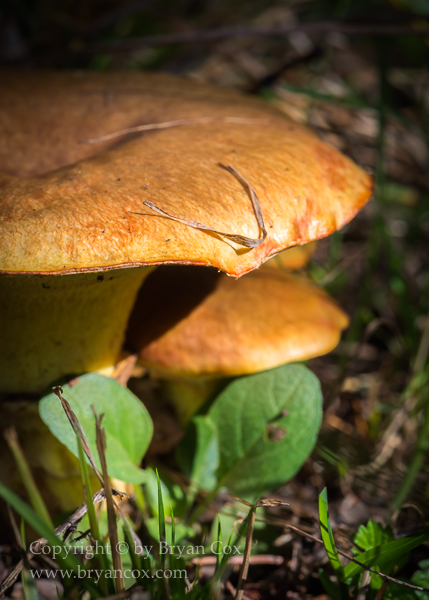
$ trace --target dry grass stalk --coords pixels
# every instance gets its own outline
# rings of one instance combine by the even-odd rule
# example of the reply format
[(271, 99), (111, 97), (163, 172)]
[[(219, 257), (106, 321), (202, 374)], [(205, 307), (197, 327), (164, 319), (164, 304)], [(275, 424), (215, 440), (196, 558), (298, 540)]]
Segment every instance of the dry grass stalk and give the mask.
[(106, 492), (106, 498), (109, 536), (110, 541), (116, 588), (117, 593), (121, 593), (125, 590), (125, 586), (124, 582), (121, 556), (118, 550), (119, 541), (112, 487), (108, 475), (106, 459), (106, 448), (105, 429), (100, 426), (104, 415), (97, 416), (94, 406), (92, 406), (96, 423), (96, 440), (98, 453), (102, 469), (104, 484), (104, 488)]

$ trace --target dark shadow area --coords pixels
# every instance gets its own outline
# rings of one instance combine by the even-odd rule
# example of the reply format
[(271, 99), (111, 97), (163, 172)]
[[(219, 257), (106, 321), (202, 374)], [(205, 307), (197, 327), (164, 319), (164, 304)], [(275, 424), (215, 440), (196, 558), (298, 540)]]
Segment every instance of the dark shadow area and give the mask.
[(126, 336), (125, 347), (132, 352), (136, 352), (142, 347), (159, 338), (167, 331), (191, 313), (216, 287), (220, 274), (215, 269), (196, 266), (162, 266), (149, 275), (139, 292), (133, 311), (129, 320)]

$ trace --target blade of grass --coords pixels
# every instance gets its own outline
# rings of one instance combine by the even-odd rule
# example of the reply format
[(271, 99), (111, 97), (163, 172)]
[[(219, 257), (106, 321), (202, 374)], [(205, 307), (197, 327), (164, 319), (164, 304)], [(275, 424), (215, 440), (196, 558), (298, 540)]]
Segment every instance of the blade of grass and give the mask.
[[(157, 481), (158, 495), (158, 513), (159, 533), (159, 537), (161, 543), (166, 541), (166, 537), (165, 516), (163, 499), (162, 492), (158, 470), (156, 470)], [(165, 564), (165, 553), (160, 554), (160, 560), (161, 566), (164, 570)]]
[(412, 395), (417, 398), (421, 402), (423, 409), (423, 419), (420, 425), (415, 445), (407, 471), (395, 496), (390, 505), (390, 514), (393, 513), (402, 506), (409, 494), (417, 476), (421, 469), (428, 449), (429, 421), (429, 402), (427, 398), (429, 392), (429, 388), (427, 384), (427, 373), (425, 369), (429, 347), (429, 314), (428, 320), (423, 332), (413, 368), (414, 375), (407, 387), (405, 394)]
[[(213, 582), (219, 582), (224, 573), (228, 563), (230, 555), (225, 553), (225, 547), (222, 552), (222, 556), (219, 567), (217, 568), (213, 577)], [(234, 539), (234, 531), (231, 531), (228, 542), (227, 546), (231, 547), (233, 544), (233, 538), (234, 542), (238, 543), (238, 540), (243, 538), (243, 536), (246, 526), (245, 520), (243, 520), (239, 527), (236, 535)]]
[(340, 560), (333, 534), (328, 511), (328, 504), (327, 491), (325, 487), (319, 495), (319, 514), (321, 537), (327, 554), (331, 564), (337, 576), (339, 592), (341, 600), (348, 600), (349, 596), (348, 586), (344, 582), (344, 569)]
[[(128, 547), (133, 570), (137, 570), (141, 576), (137, 578), (137, 583), (143, 587), (150, 598), (155, 597), (154, 586), (156, 584), (156, 580), (148, 579), (145, 574), (148, 570), (147, 565), (147, 561), (150, 567), (151, 559), (150, 555), (146, 554), (140, 553), (136, 551), (136, 547), (132, 536), (131, 536), (129, 528), (123, 524), (124, 537)], [(148, 558), (148, 561), (144, 560)]]
[[(222, 535), (221, 522), (220, 515), (218, 515), (218, 520), (217, 541), (217, 548), (222, 548)], [(218, 569), (219, 569), (221, 562), (221, 553), (218, 553), (217, 556), (216, 567), (215, 574)]]
[(172, 506), (171, 508), (170, 514), (171, 516), (171, 529), (172, 527), (171, 534), (171, 546), (174, 547), (175, 545), (175, 526), (174, 511)]
[(23, 544), (23, 539), (21, 535), (21, 533), (17, 525), (16, 521), (15, 516), (10, 505), (8, 504), (7, 503), (7, 507), (9, 519), (12, 527), (15, 538), (16, 541), (21, 550), (25, 551), (25, 548)]
[(101, 553), (97, 553), (97, 558), (101, 567), (101, 575), (99, 580), (101, 589), (104, 595), (110, 595), (115, 593), (114, 589), (112, 579), (106, 579), (105, 573), (110, 567), (107, 557), (106, 549), (100, 532), (92, 494), (88, 470), (83, 448), (80, 437), (76, 435), (78, 450), (80, 470), (82, 479), (84, 498), (86, 505), (92, 538), (96, 541), (96, 546), (101, 548)]
[(145, 504), (145, 500), (142, 488), (140, 485), (135, 485), (134, 488), (134, 500), (138, 510), (142, 516), (144, 514), (146, 509)]
[(127, 527), (123, 526), (124, 537), (126, 542), (128, 546), (130, 556), (133, 567), (133, 569), (138, 569), (141, 574), (142, 564), (142, 555), (136, 552), (132, 537)]
[(34, 579), (28, 569), (24, 568), (21, 575), (21, 579), (23, 588), (23, 595), (25, 600), (39, 600), (38, 594)]
[(12, 427), (4, 431), (4, 437), (13, 455), (15, 461), (22, 481), (27, 491), (31, 505), (40, 518), (44, 520), (49, 527), (54, 528), (51, 518), (34, 479), (19, 442), (15, 428)]
[(113, 564), (116, 593), (120, 593), (125, 591), (125, 587), (123, 573), (121, 555), (119, 552), (119, 540), (112, 489), (108, 473), (106, 459), (106, 449), (105, 430), (101, 426), (103, 415), (98, 417), (93, 406), (92, 408), (95, 416), (96, 424), (96, 444), (102, 470), (102, 474), (106, 498), (109, 537)]
[(327, 491), (325, 487), (319, 495), (319, 508), (320, 530), (325, 549), (332, 566), (337, 575), (342, 581), (344, 578), (344, 570), (338, 554), (333, 534), (328, 512), (328, 506)]
[(423, 412), (423, 421), (420, 426), (418, 433), (416, 442), (407, 471), (393, 500), (390, 507), (390, 512), (392, 513), (401, 507), (407, 498), (420, 471), (423, 466), (428, 447), (429, 423), (429, 401), (426, 397)]
[(338, 587), (335, 584), (329, 577), (327, 573), (323, 569), (319, 569), (319, 578), (321, 582), (323, 587), (332, 600), (341, 600), (341, 599)]
[[(24, 567), (21, 574), (21, 578), (22, 582), (24, 599), (27, 600), (38, 600), (38, 594), (35, 583), (34, 579), (28, 569)], [(20, 530), (21, 542), (24, 549), (26, 546), (25, 527), (25, 523), (24, 519), (21, 519), (21, 525)]]
[(244, 592), (244, 584), (246, 584), (249, 565), (249, 562), (252, 546), (253, 533), (255, 521), (257, 504), (256, 504), (251, 507), (246, 519), (247, 523), (246, 539), (242, 565), (241, 566), (239, 575), (239, 579), (236, 590), (235, 600), (242, 600)]
[[(166, 542), (165, 514), (164, 507), (161, 485), (158, 470), (156, 470), (158, 493), (158, 513), (159, 531), (160, 543)], [(160, 553), (160, 564), (163, 571), (163, 575), (161, 587), (161, 593), (163, 598), (166, 599), (170, 596), (168, 588), (168, 581), (164, 576), (166, 553)]]

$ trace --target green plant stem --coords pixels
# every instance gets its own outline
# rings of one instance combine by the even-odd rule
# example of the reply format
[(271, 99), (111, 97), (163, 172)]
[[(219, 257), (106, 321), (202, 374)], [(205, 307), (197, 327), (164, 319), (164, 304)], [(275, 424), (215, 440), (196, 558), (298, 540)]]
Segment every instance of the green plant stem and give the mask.
[(106, 595), (113, 594), (115, 590), (112, 585), (112, 579), (106, 580), (105, 573), (109, 569), (109, 565), (105, 551), (105, 546), (101, 537), (93, 499), (89, 475), (82, 444), (78, 433), (76, 436), (78, 447), (79, 461), (84, 493), (84, 497), (87, 508), (87, 512), (91, 530), (91, 534), (93, 538), (103, 550), (99, 556), (99, 562), (102, 568), (102, 573), (100, 579), (100, 588), (105, 596)]
[[(429, 424), (429, 401), (425, 401), (424, 404), (423, 422), (420, 428), (408, 471), (405, 476), (397, 493), (390, 506), (390, 514), (401, 507), (408, 495), (419, 472), (422, 467), (428, 446)], [(422, 391), (428, 391), (427, 382), (428, 376), (424, 369), (428, 358), (429, 343), (429, 314), (428, 321), (424, 329), (413, 368), (413, 377), (404, 393), (404, 401), (411, 396), (422, 396)]]
[[(220, 515), (218, 515), (218, 526), (217, 539), (218, 545), (221, 549), (222, 545), (222, 533)], [(221, 562), (221, 556), (219, 553), (217, 556), (216, 570), (218, 570), (220, 566)]]
[(426, 364), (429, 352), (429, 312), (426, 318), (426, 322), (421, 339), (418, 350), (413, 367), (413, 373), (417, 374), (424, 370), (425, 364)]
[(119, 545), (119, 541), (114, 504), (113, 494), (107, 468), (106, 457), (106, 445), (105, 430), (101, 427), (101, 423), (103, 416), (97, 417), (94, 410), (96, 421), (96, 441), (98, 453), (101, 465), (106, 499), (109, 537), (111, 545), (112, 560), (113, 564), (115, 585), (117, 594), (124, 592), (125, 590), (121, 555), (118, 549)]
[[(159, 534), (160, 542), (166, 542), (165, 512), (162, 493), (161, 484), (159, 476), (158, 470), (156, 470), (157, 481), (158, 497), (158, 514)], [(168, 581), (163, 575), (161, 583), (161, 596), (166, 600), (170, 597), (169, 590)], [(166, 556), (164, 552), (160, 556), (160, 564), (163, 571), (165, 570), (165, 566)]]
[(30, 469), (20, 445), (15, 428), (11, 428), (4, 431), (4, 437), (12, 453), (22, 480), (27, 491), (32, 507), (41, 519), (52, 529), (54, 529), (54, 527), (48, 511), (39, 491)]
[[(38, 600), (38, 594), (36, 589), (34, 580), (30, 573), (27, 569), (27, 562), (24, 558), (24, 567), (21, 573), (21, 578), (23, 590), (24, 600)], [(21, 535), (22, 547), (25, 549), (27, 546), (25, 534), (25, 522), (23, 518), (21, 520), (21, 529), (20, 533)]]
[(191, 525), (199, 519), (211, 502), (215, 497), (218, 492), (220, 487), (220, 482), (211, 493), (209, 493), (190, 516), (186, 524)]
[(428, 446), (429, 424), (429, 399), (425, 399), (424, 406), (424, 413), (423, 422), (420, 428), (415, 446), (408, 470), (394, 499), (391, 504), (390, 509), (391, 513), (400, 508), (408, 496), (416, 478), (423, 465)]
[(251, 509), (248, 515), (248, 523), (246, 535), (246, 539), (242, 565), (240, 571), (239, 577), (239, 581), (237, 587), (237, 592), (235, 596), (235, 600), (242, 600), (244, 592), (244, 585), (247, 579), (248, 570), (251, 551), (252, 547), (252, 543), (253, 533), (256, 515), (256, 505), (251, 507)]

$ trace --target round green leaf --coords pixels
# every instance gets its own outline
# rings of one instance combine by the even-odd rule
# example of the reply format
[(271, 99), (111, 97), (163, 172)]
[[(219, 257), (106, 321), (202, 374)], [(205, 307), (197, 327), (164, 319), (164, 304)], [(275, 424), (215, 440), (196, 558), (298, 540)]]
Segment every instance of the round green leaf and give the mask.
[(274, 489), (292, 477), (299, 469), (314, 447), (322, 415), (322, 395), (317, 377), (303, 365), (292, 364), (235, 380), (220, 395), (211, 407), (208, 416), (217, 433), (220, 457), (218, 480), (237, 495), (261, 494)]
[[(153, 428), (152, 420), (142, 402), (128, 390), (112, 379), (93, 373), (88, 373), (63, 386), (64, 394), (81, 425), (98, 467), (100, 468), (96, 446), (95, 421), (91, 406), (93, 404), (98, 415), (105, 414), (102, 424), (106, 432), (106, 453), (109, 475), (130, 483), (138, 484), (145, 482), (145, 472), (137, 466), (144, 455), (152, 438)], [(76, 436), (58, 398), (53, 392), (43, 397), (39, 405), (39, 411), (42, 419), (57, 439), (65, 445), (74, 455), (78, 457)]]

